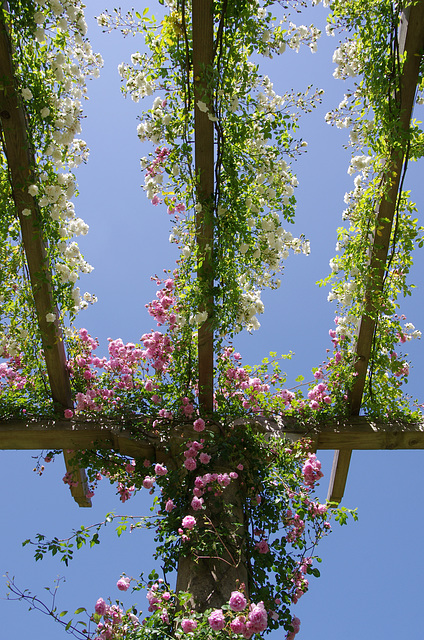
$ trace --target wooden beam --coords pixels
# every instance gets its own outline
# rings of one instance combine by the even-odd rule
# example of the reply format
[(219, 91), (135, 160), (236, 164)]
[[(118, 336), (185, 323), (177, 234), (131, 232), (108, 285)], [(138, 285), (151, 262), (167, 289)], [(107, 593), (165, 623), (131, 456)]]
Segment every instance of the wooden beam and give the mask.
[(424, 448), (424, 426), (423, 422), (417, 423), (390, 422), (374, 421), (360, 416), (348, 418), (323, 426), (315, 436), (311, 434), (312, 439), (316, 442), (316, 449), (329, 450), (335, 449), (347, 452), (354, 450), (365, 450), (420, 449)]
[(333, 502), (340, 503), (343, 497), (347, 479), (352, 451), (351, 449), (345, 450), (339, 450), (334, 451), (334, 455), (327, 496), (327, 500)]
[(158, 436), (152, 435), (139, 440), (131, 429), (124, 429), (121, 424), (105, 421), (97, 422), (44, 419), (46, 420), (12, 420), (0, 422), (0, 449), (11, 450), (37, 450), (41, 449), (74, 451), (87, 449), (112, 450), (127, 456), (137, 458), (146, 458), (152, 460), (159, 460), (161, 448)]
[(88, 488), (88, 479), (85, 470), (74, 464), (73, 455), (70, 451), (63, 449), (63, 454), (66, 470), (69, 473), (73, 474), (73, 479), (76, 484), (70, 487), (71, 494), (75, 501), (79, 507), (88, 508), (92, 506), (91, 498), (87, 498)]
[(213, 341), (213, 324), (214, 302), (213, 293), (214, 281), (213, 258), (214, 220), (214, 137), (213, 123), (209, 118), (207, 113), (200, 110), (197, 105), (199, 100), (207, 104), (209, 113), (213, 113), (211, 90), (208, 86), (211, 80), (211, 72), (213, 61), (213, 0), (193, 0), (192, 6), (194, 95), (195, 131), (195, 169), (197, 184), (197, 198), (203, 209), (196, 214), (196, 235), (198, 251), (198, 268), (197, 273), (200, 289), (204, 296), (202, 311), (208, 312), (208, 319), (199, 327), (198, 336), (199, 401), (201, 413), (211, 414), (213, 410), (213, 370), (214, 366)]
[[(110, 449), (125, 455), (137, 458), (163, 461), (167, 455), (163, 438), (147, 429), (140, 428), (138, 423), (123, 425), (112, 420), (94, 421), (72, 420), (46, 420), (16, 419), (0, 422), (0, 449), (9, 450), (62, 449), (68, 450)], [(272, 420), (259, 419), (249, 420), (237, 419), (236, 424), (252, 424), (262, 431), (281, 436), (286, 435), (292, 438), (308, 437), (312, 440), (314, 448), (318, 450), (353, 450), (424, 449), (424, 422), (415, 423), (375, 421), (361, 416), (357, 417), (337, 419), (330, 423), (307, 428), (292, 421), (285, 423), (282, 419)], [(175, 439), (180, 440), (180, 431), (175, 427)]]
[[(400, 89), (398, 98), (399, 112), (400, 136), (404, 135), (404, 141), (399, 138), (399, 145), (393, 149), (387, 161), (387, 168), (382, 187), (386, 192), (381, 201), (377, 212), (373, 244), (371, 251), (369, 271), (369, 284), (365, 293), (365, 312), (361, 319), (355, 351), (356, 355), (355, 368), (357, 375), (348, 399), (351, 415), (359, 415), (366, 379), (376, 325), (375, 298), (382, 292), (387, 259), (400, 182), (406, 151), (406, 142), (410, 124), (424, 46), (424, 0), (419, 0), (416, 4), (409, 7), (407, 13), (402, 14), (399, 37), (400, 57), (405, 52), (406, 56), (400, 80)], [(343, 495), (350, 459), (346, 452), (340, 457), (336, 451), (328, 496), (333, 501), (340, 501)]]
[[(72, 408), (71, 390), (62, 335), (58, 320), (58, 310), (53, 300), (51, 271), (48, 262), (43, 236), (43, 226), (41, 214), (37, 202), (28, 191), (28, 187), (38, 181), (34, 174), (35, 159), (27, 133), (27, 118), (16, 83), (10, 40), (4, 14), (4, 8), (0, 7), (0, 123), (4, 153), (8, 164), (12, 193), (20, 223), (23, 242), (41, 337), (53, 402), (57, 404), (61, 409)], [(85, 473), (81, 470), (78, 474), (78, 485), (71, 488), (72, 494), (80, 506), (91, 506), (91, 501), (85, 497), (86, 482)], [(55, 313), (56, 322), (47, 322), (46, 317), (47, 313)], [(65, 455), (65, 462), (68, 471), (73, 471), (69, 464), (69, 456)], [(30, 210), (32, 215), (24, 216), (21, 212), (26, 209)]]
[[(39, 181), (34, 175), (35, 160), (27, 134), (27, 118), (17, 90), (8, 33), (2, 10), (0, 10), (0, 120), (3, 138), (3, 145), (9, 169), (12, 192), (20, 225), (37, 315), (38, 323), (40, 329), (53, 400), (66, 408), (72, 407), (71, 390), (66, 368), (66, 358), (60, 329), (57, 323), (46, 322), (46, 313), (58, 313), (53, 300), (51, 275), (44, 244), (41, 215), (36, 200), (28, 193), (28, 186)], [(31, 216), (22, 216), (23, 209), (31, 210)]]
[[(359, 415), (376, 324), (375, 311), (375, 299), (383, 289), (383, 283), (398, 195), (399, 185), (406, 153), (408, 135), (424, 46), (424, 0), (411, 7), (409, 21), (403, 20), (400, 41), (405, 43), (406, 58), (400, 80), (399, 105), (400, 112), (399, 121), (400, 126), (399, 135), (405, 139), (399, 139), (399, 145), (393, 149), (387, 161), (387, 168), (383, 182), (383, 190), (387, 190), (380, 203), (376, 218), (374, 237), (369, 268), (369, 283), (365, 292), (365, 313), (361, 319), (356, 347), (356, 368), (357, 376), (349, 396), (349, 404), (352, 415)], [(400, 57), (404, 52), (400, 51)]]
[[(75, 452), (81, 450), (111, 450), (136, 459), (145, 459), (170, 464), (175, 446), (166, 446), (162, 437), (141, 428), (138, 423), (124, 426), (111, 420), (96, 421), (40, 420), (11, 420), (0, 422), (0, 450), (53, 450), (62, 449), (68, 457), (70, 470), (76, 470), (71, 461)], [(281, 436), (285, 435), (293, 440), (305, 437), (312, 439), (312, 445), (315, 450), (336, 450), (330, 480), (331, 493), (326, 498), (333, 502), (340, 502), (343, 496), (352, 449), (365, 450), (424, 449), (424, 423), (382, 422), (360, 417), (337, 419), (328, 424), (308, 429), (292, 420), (286, 424), (281, 418), (274, 420), (260, 418), (248, 420), (263, 432)], [(173, 430), (174, 444), (178, 449), (184, 427)], [(78, 500), (80, 493), (74, 496), (80, 506), (86, 506), (84, 493), (82, 499)], [(247, 420), (237, 419), (234, 424), (245, 424)], [(341, 473), (342, 469), (346, 469), (346, 476)]]

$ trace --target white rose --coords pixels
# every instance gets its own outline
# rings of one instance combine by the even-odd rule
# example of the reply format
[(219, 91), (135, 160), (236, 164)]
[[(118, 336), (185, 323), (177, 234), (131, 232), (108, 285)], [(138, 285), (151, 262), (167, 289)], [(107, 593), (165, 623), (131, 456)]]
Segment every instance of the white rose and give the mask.
[(22, 97), (26, 100), (28, 100), (32, 99), (33, 95), (30, 89), (26, 88), (21, 89), (21, 93)]
[(198, 100), (200, 101), (197, 101), (197, 105), (200, 111), (204, 112), (204, 113), (208, 112), (208, 108), (207, 104), (202, 101)]

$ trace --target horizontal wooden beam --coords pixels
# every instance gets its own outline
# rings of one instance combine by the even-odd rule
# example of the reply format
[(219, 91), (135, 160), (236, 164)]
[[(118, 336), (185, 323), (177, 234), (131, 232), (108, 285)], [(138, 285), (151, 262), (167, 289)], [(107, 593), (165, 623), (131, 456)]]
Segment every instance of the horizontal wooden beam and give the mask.
[[(110, 449), (133, 458), (147, 458), (151, 460), (163, 460), (166, 456), (164, 439), (157, 435), (134, 425), (124, 427), (116, 422), (110, 421), (46, 420), (13, 420), (0, 422), (0, 449), (12, 450), (61, 449), (67, 450), (100, 449)], [(253, 421), (262, 431), (292, 438), (307, 437), (311, 439), (316, 450), (355, 450), (424, 449), (424, 423), (412, 423), (375, 421), (361, 417), (336, 419), (330, 423), (307, 429), (292, 422), (284, 424), (282, 420), (257, 420)], [(237, 423), (246, 423), (239, 419)]]
[(424, 449), (424, 423), (395, 423), (375, 422), (369, 419), (358, 417), (356, 422), (353, 417), (339, 423), (325, 426), (316, 437), (317, 449), (338, 449), (343, 451), (354, 450), (380, 450), (403, 449)]
[(159, 437), (147, 435), (142, 439), (138, 439), (130, 429), (124, 430), (120, 424), (104, 422), (90, 422), (46, 419), (44, 420), (13, 420), (0, 422), (0, 449), (9, 450), (40, 450), (38, 449), (72, 451), (90, 449), (100, 450), (105, 449), (113, 450), (124, 455), (136, 458), (147, 458), (151, 460), (157, 460), (161, 450)]

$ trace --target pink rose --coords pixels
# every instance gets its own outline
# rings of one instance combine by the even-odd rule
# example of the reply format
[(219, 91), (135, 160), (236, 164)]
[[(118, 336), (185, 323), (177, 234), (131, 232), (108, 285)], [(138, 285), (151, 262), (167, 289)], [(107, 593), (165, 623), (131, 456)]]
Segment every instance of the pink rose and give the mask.
[(193, 424), (193, 427), (195, 431), (200, 432), (204, 430), (205, 428), (205, 423), (203, 419), (202, 418), (198, 418)]
[(229, 475), (226, 473), (222, 473), (224, 474), (218, 474), (217, 480), (221, 487), (226, 487), (230, 484), (231, 480)]
[(230, 623), (230, 627), (233, 632), (237, 634), (241, 634), (245, 632), (246, 629), (245, 618), (244, 616), (238, 616)]
[(197, 628), (197, 621), (192, 619), (183, 619), (181, 622), (181, 626), (185, 634), (193, 631)]
[(225, 626), (225, 620), (223, 612), (221, 609), (217, 609), (219, 610), (215, 610), (208, 616), (208, 621), (212, 629), (216, 631), (222, 630)]
[(118, 580), (117, 584), (117, 588), (122, 591), (127, 591), (130, 585), (130, 581), (131, 581), (129, 577), (122, 577)]
[(155, 479), (154, 477), (146, 476), (143, 481), (143, 487), (147, 489), (151, 489), (152, 488), (155, 481)]
[(187, 405), (183, 406), (183, 412), (186, 416), (191, 417), (193, 413), (194, 409), (194, 406), (191, 404), (185, 404)]
[(299, 632), (300, 626), (300, 619), (296, 617), (293, 617), (291, 623), (293, 627), (295, 635), (296, 634)]
[(161, 476), (165, 476), (167, 473), (167, 468), (164, 466), (160, 464), (156, 464), (154, 468), (155, 472), (156, 475)]
[(247, 605), (247, 601), (245, 597), (241, 592), (237, 591), (233, 591), (230, 598), (229, 603), (230, 608), (234, 611), (239, 612), (243, 610)]
[(135, 468), (135, 460), (132, 460), (125, 465), (125, 469), (127, 473), (131, 474), (134, 472)]
[(208, 454), (203, 452), (201, 453), (200, 454), (199, 459), (202, 464), (207, 464), (210, 462), (211, 456)]
[(264, 607), (264, 603), (260, 602), (258, 605), (250, 604), (250, 609), (248, 617), (247, 628), (250, 631), (254, 633), (259, 633), (265, 630), (267, 626), (267, 613)]
[(169, 499), (166, 503), (165, 507), (165, 511), (169, 513), (175, 508), (175, 505), (171, 499)]
[(194, 496), (191, 502), (191, 506), (194, 511), (202, 509), (203, 503), (203, 498), (200, 498), (196, 496)]
[(196, 519), (192, 516), (188, 515), (187, 517), (186, 515), (182, 521), (182, 526), (187, 529), (193, 529), (196, 524)]
[(101, 598), (99, 598), (96, 603), (95, 606), (95, 611), (98, 615), (102, 616), (105, 615), (106, 611), (107, 611), (108, 607), (105, 601)]
[(260, 552), (258, 553), (264, 554), (269, 552), (269, 548), (268, 544), (266, 540), (263, 539), (261, 540), (255, 544), (255, 548)]
[(66, 409), (64, 412), (64, 417), (67, 419), (69, 419), (73, 417), (73, 411), (70, 409)]
[(184, 465), (186, 469), (190, 471), (196, 469), (197, 465), (197, 464), (194, 458), (190, 457), (184, 461)]

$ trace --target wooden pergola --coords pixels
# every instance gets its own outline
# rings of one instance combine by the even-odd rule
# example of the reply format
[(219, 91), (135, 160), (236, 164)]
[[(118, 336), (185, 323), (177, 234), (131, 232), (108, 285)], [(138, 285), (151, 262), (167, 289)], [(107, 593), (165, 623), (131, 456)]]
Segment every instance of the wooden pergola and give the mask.
[[(312, 438), (316, 449), (333, 449), (335, 454), (328, 495), (329, 500), (339, 502), (343, 496), (352, 450), (357, 449), (424, 449), (424, 425), (373, 421), (360, 415), (363, 394), (376, 324), (373, 303), (374, 295), (382, 290), (401, 174), (405, 158), (404, 145), (398, 145), (387, 158), (382, 199), (376, 213), (376, 233), (370, 253), (370, 276), (364, 315), (361, 319), (355, 351), (357, 376), (349, 397), (349, 415), (319, 428), (306, 428), (276, 420), (261, 427), (299, 437), (304, 434)], [(53, 312), (58, 316), (52, 296), (51, 271), (48, 264), (37, 202), (28, 192), (28, 186), (33, 183), (34, 153), (30, 146), (27, 134), (27, 117), (17, 90), (8, 31), (0, 11), (0, 75), (3, 79), (0, 91), (0, 120), (4, 149), (9, 169), (12, 193), (20, 223), (53, 402), (62, 410), (73, 408), (65, 351), (59, 324), (46, 322), (46, 314)], [(54, 420), (27, 420), (0, 421), (0, 449), (63, 449), (68, 472), (76, 473), (68, 450), (78, 450), (90, 448), (111, 449), (130, 456), (164, 460), (165, 449), (153, 434), (135, 438), (129, 428), (112, 421)], [(213, 349), (214, 341), (211, 318), (214, 303), (213, 292), (214, 277), (211, 253), (206, 249), (213, 244), (214, 228), (212, 210), (214, 187), (214, 125), (205, 113), (195, 107), (195, 167), (198, 178), (198, 200), (202, 205), (202, 211), (197, 214), (196, 222), (199, 262), (198, 277), (204, 289), (211, 292), (203, 304), (210, 317), (198, 330), (198, 346), (199, 400), (203, 415), (211, 414), (213, 393)], [(406, 56), (401, 79), (399, 97), (401, 133), (408, 134), (424, 46), (424, 0), (420, 0), (403, 13), (399, 33), (400, 53)], [(213, 60), (212, 0), (192, 0), (194, 89), (196, 101), (204, 98), (206, 85), (204, 70)], [(86, 474), (81, 468), (78, 472), (78, 485), (70, 489), (79, 506), (90, 506), (90, 500), (86, 498)], [(31, 209), (31, 216), (22, 215), (23, 209)]]

